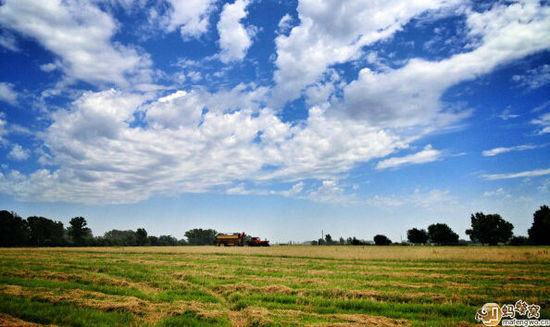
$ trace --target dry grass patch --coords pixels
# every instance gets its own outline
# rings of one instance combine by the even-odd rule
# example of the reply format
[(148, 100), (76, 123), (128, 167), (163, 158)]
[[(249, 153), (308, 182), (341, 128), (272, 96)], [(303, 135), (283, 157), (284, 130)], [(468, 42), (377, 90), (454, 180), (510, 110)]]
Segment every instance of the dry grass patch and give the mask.
[(0, 313), (0, 326), (5, 327), (37, 327), (42, 326), (55, 327), (58, 325), (51, 325), (53, 324), (46, 325), (29, 322), (20, 319), (7, 314)]

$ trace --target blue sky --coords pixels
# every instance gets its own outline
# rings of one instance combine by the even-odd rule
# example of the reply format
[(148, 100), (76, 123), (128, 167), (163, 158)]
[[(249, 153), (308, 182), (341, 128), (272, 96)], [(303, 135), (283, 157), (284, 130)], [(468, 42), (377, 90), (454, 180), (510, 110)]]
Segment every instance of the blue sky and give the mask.
[(405, 1), (320, 1), (113, 0), (63, 1), (1, 0), (0, 9), (0, 206), (24, 216), (41, 215), (67, 223), (71, 217), (84, 215), (96, 236), (109, 230), (144, 227), (152, 234), (171, 234), (180, 238), (189, 228), (200, 227), (226, 232), (244, 231), (280, 242), (316, 239), (323, 229), (334, 237), (353, 236), (368, 240), (380, 232), (398, 242), (410, 227), (425, 228), (433, 222), (446, 222), (464, 239), (471, 212), (498, 213), (515, 225), (515, 234), (525, 235), (537, 207), (550, 203), (550, 5), (546, 1), (475, 2), (459, 0)]

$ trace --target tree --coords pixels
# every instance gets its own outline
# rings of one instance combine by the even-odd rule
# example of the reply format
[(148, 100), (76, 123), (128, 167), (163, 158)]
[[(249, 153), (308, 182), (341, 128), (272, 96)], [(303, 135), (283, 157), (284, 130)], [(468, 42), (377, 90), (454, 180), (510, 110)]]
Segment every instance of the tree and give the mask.
[(445, 245), (458, 244), (458, 234), (452, 231), (452, 230), (448, 225), (440, 223), (436, 223), (438, 224), (433, 224), (428, 227), (428, 235), (431, 242), (437, 244), (441, 245)]
[(124, 230), (124, 231), (113, 229), (113, 230), (106, 232), (104, 235), (105, 240), (108, 245), (117, 246), (133, 246), (137, 245), (136, 238), (136, 232), (131, 230)]
[(523, 236), (514, 236), (510, 239), (509, 244), (509, 245), (518, 246), (530, 245), (529, 244), (529, 240), (527, 237)]
[(466, 230), (466, 234), (468, 234), (473, 242), (478, 242), (483, 244), (496, 245), (500, 242), (504, 243), (508, 242), (513, 235), (513, 225), (505, 220), (498, 214), (490, 214), (486, 215), (480, 212), (471, 215), (471, 229)]
[(325, 236), (325, 240), (327, 245), (331, 245), (333, 242), (332, 238), (330, 234), (326, 234)]
[(148, 240), (149, 242), (147, 235), (148, 237), (146, 230), (143, 228), (138, 228), (136, 232), (136, 244), (139, 246), (143, 246), (149, 243)]
[(346, 242), (343, 237), (340, 237), (339, 240), (340, 245), (344, 245)]
[(392, 243), (390, 239), (384, 235), (379, 235), (381, 234), (374, 236), (374, 239), (375, 245), (389, 245)]
[(148, 241), (151, 246), (157, 246), (159, 245), (159, 241), (158, 237), (154, 236), (148, 236)]
[(174, 246), (178, 245), (178, 240), (174, 237), (170, 235), (161, 235), (159, 238), (159, 246)]
[(76, 246), (81, 246), (85, 245), (87, 241), (88, 241), (92, 238), (92, 234), (91, 229), (86, 227), (87, 225), (85, 218), (81, 217), (75, 217), (70, 220), (68, 229), (68, 233), (72, 242)]
[(10, 212), (3, 209), (0, 213), (0, 246), (3, 247), (22, 246), (28, 244), (29, 234), (29, 229), (27, 221), (18, 216), (15, 212)]
[(64, 236), (64, 228), (62, 222), (55, 222), (47, 218), (43, 217), (32, 216), (27, 218), (27, 220), (30, 232), (30, 244), (36, 246), (56, 246), (65, 245)]
[(532, 226), (528, 231), (529, 239), (532, 244), (539, 245), (550, 245), (550, 209), (547, 205), (542, 205), (533, 215), (534, 220)]
[(211, 245), (215, 244), (215, 241), (217, 233), (214, 229), (208, 229), (204, 230), (200, 228), (196, 228), (188, 231), (184, 234), (187, 240), (190, 245)]
[(408, 240), (412, 243), (419, 244), (424, 244), (428, 241), (429, 237), (427, 231), (424, 229), (411, 228), (413, 229), (408, 230), (407, 232), (407, 236)]

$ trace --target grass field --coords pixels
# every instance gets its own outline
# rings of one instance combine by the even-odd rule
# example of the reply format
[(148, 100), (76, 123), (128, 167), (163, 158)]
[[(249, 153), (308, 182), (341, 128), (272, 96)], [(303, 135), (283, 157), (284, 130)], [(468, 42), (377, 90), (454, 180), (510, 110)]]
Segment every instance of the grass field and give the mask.
[(31, 326), (35, 324), (69, 326), (300, 326), (482, 326), (474, 320), (475, 313), (485, 302), (514, 303), (521, 299), (541, 306), (541, 318), (550, 318), (550, 247), (355, 247), (273, 246), (268, 248), (173, 247), (0, 249), (0, 326)]

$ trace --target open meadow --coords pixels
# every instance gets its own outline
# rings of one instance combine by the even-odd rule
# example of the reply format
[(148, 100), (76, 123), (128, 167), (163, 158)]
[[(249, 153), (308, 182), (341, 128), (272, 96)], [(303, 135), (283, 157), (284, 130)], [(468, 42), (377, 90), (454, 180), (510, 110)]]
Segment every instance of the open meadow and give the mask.
[(486, 302), (513, 303), (520, 299), (541, 305), (541, 318), (550, 318), (550, 247), (429, 247), (278, 246), (267, 248), (205, 246), (201, 247), (40, 248), (25, 248), (0, 249), (0, 326), (36, 326), (33, 324), (68, 326), (381, 326), (483, 326), (474, 320), (475, 312)]

